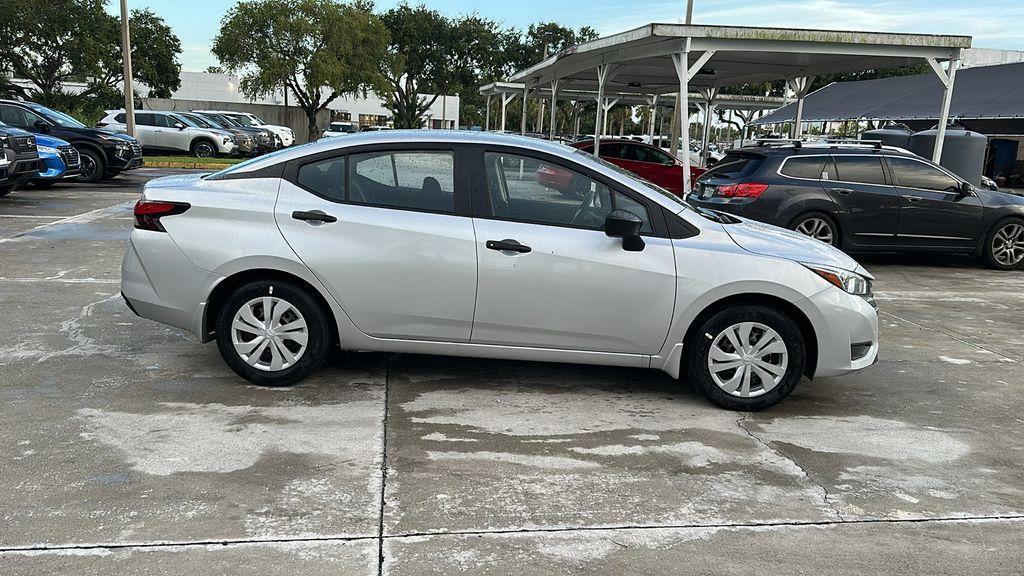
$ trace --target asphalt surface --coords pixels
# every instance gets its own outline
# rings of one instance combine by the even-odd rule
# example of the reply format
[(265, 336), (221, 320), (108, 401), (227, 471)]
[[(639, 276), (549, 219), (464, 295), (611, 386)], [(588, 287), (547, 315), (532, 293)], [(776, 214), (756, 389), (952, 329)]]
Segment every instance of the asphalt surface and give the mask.
[(399, 355), (341, 354), (315, 378), (286, 391), (261, 389), (241, 382), (223, 365), (214, 346), (132, 315), (119, 296), (119, 264), (142, 181), (168, 171), (141, 170), (110, 184), (20, 191), (0, 200), (0, 303), (4, 328), (0, 356), (0, 574), (411, 574), (1024, 574), (1024, 273), (991, 272), (967, 257), (877, 257), (861, 259), (876, 276), (883, 331), (881, 362), (857, 374), (803, 383), (787, 401), (766, 413), (738, 414), (713, 408), (685, 384), (653, 371)]

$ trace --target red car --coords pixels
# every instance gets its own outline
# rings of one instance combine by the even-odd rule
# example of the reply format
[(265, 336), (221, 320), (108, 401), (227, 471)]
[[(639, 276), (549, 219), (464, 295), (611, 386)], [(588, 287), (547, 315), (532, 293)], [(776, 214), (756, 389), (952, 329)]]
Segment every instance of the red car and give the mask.
[[(684, 196), (689, 192), (683, 190), (683, 163), (658, 147), (637, 141), (609, 139), (601, 141), (600, 152), (601, 158), (635, 174), (680, 196)], [(586, 140), (571, 145), (581, 150), (592, 153), (594, 145), (593, 140)], [(690, 185), (707, 170), (690, 166)], [(544, 176), (538, 174), (543, 184)]]

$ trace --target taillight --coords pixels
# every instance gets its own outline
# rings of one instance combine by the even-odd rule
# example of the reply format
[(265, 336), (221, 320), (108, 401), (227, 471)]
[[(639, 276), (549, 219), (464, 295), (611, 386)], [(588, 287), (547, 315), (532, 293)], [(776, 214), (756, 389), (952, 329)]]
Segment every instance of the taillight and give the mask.
[(137, 229), (161, 232), (166, 232), (159, 218), (183, 213), (191, 207), (186, 203), (159, 201), (143, 200), (139, 200), (134, 207), (135, 227)]
[(734, 198), (758, 198), (770, 187), (766, 184), (758, 183), (739, 183), (726, 186), (719, 186), (717, 189), (717, 195), (721, 197)]

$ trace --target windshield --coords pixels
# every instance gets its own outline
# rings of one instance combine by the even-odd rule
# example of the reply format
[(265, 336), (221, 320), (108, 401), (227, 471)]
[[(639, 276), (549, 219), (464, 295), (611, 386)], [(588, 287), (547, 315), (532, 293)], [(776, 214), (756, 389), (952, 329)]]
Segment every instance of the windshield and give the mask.
[(591, 153), (578, 149), (573, 149), (576, 153), (581, 155), (590, 160), (596, 162), (602, 166), (627, 177), (643, 185), (650, 190), (671, 201), (684, 209), (691, 208), (682, 198), (663, 188), (641, 177), (634, 173), (624, 169), (601, 158), (595, 156)]
[(71, 128), (86, 128), (86, 126), (74, 118), (66, 114), (52, 110), (42, 106), (34, 104), (27, 104), (31, 109), (40, 114), (49, 120), (61, 126)]
[(234, 121), (242, 125), (247, 126), (253, 126), (255, 125), (251, 118), (246, 115), (236, 114), (224, 115)]
[(191, 121), (196, 126), (201, 128), (212, 129), (216, 128), (212, 124), (202, 117), (197, 115), (188, 115), (182, 114), (181, 116)]
[(263, 125), (267, 124), (263, 119), (255, 115), (251, 114), (247, 116), (254, 121), (254, 125)]

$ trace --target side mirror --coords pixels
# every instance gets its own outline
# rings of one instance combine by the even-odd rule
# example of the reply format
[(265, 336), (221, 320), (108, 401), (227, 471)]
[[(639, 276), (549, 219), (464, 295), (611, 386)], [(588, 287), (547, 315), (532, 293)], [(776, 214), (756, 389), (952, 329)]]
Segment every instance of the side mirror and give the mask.
[(614, 238), (622, 238), (623, 249), (627, 251), (636, 252), (644, 250), (646, 244), (639, 234), (643, 223), (642, 219), (631, 212), (626, 210), (618, 209), (611, 212), (606, 216), (605, 223), (605, 230), (606, 236)]
[(973, 194), (974, 189), (973, 185), (967, 182), (962, 182), (958, 191), (959, 195), (964, 197), (969, 196)]
[(176, 122), (174, 125), (174, 127), (180, 130), (184, 130), (186, 127), (186, 125), (180, 122)]
[(48, 133), (50, 125), (46, 122), (42, 120), (36, 120), (33, 125), (35, 129), (42, 133)]

